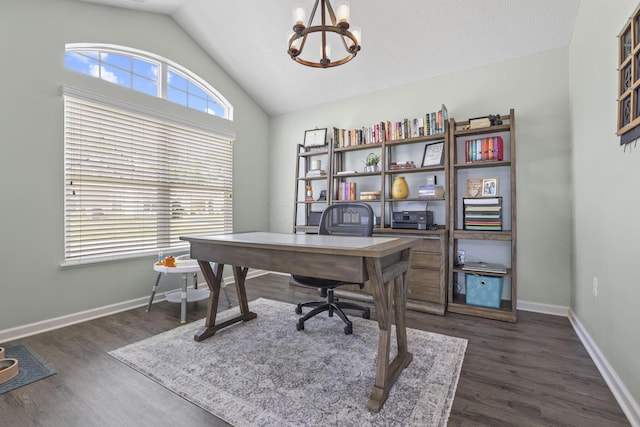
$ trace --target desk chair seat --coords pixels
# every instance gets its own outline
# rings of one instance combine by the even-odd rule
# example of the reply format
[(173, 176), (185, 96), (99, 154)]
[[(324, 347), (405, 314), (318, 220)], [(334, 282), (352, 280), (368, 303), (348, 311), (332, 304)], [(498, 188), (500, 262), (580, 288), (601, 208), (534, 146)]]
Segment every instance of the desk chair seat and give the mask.
[[(295, 314), (302, 315), (302, 307), (315, 307), (310, 312), (298, 320), (296, 327), (299, 331), (304, 329), (305, 321), (323, 312), (327, 311), (330, 318), (335, 313), (341, 318), (346, 325), (344, 329), (345, 334), (352, 334), (353, 330), (351, 322), (343, 310), (345, 309), (362, 311), (362, 318), (370, 319), (370, 311), (368, 307), (337, 300), (334, 295), (334, 289), (339, 286), (354, 283), (349, 281), (340, 281), (314, 277), (296, 275), (292, 275), (293, 280), (302, 285), (319, 289), (322, 295), (327, 297), (327, 301), (313, 301), (296, 304)], [(372, 236), (374, 216), (372, 208), (366, 203), (339, 203), (327, 207), (322, 213), (318, 233), (327, 235), (331, 234), (349, 236)], [(364, 283), (359, 283), (360, 288), (364, 287)]]

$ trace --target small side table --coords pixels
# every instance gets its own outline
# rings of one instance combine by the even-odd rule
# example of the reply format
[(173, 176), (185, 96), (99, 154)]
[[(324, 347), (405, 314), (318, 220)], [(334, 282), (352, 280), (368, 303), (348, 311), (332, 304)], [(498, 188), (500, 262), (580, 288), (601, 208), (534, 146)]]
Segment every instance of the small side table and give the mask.
[[(149, 302), (146, 311), (150, 311), (156, 292), (159, 286), (160, 280), (163, 274), (182, 274), (183, 283), (181, 291), (175, 291), (164, 294), (167, 301), (175, 303), (181, 303), (181, 311), (180, 324), (186, 324), (186, 303), (203, 300), (208, 298), (210, 293), (209, 289), (197, 289), (197, 274), (200, 270), (197, 260), (190, 260), (178, 260), (176, 267), (168, 267), (154, 264), (154, 270), (159, 273), (153, 287)], [(188, 285), (188, 278), (191, 274), (194, 278), (194, 289), (187, 289)], [(223, 288), (229, 307), (231, 307), (231, 303), (229, 297), (225, 288)]]

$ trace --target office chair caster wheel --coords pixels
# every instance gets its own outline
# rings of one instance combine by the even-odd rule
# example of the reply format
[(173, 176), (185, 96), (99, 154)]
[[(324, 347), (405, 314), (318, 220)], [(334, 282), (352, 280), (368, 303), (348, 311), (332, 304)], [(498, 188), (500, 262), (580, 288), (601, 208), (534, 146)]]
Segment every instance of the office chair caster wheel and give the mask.
[(304, 330), (304, 322), (300, 320), (296, 325), (297, 332), (298, 331)]
[(368, 308), (363, 312), (362, 317), (365, 319), (370, 319), (370, 309)]
[(299, 315), (302, 314), (302, 309), (299, 304), (295, 309), (295, 313)]
[(350, 321), (347, 325), (346, 327), (345, 325), (344, 331), (346, 335), (349, 335), (353, 333), (352, 324)]

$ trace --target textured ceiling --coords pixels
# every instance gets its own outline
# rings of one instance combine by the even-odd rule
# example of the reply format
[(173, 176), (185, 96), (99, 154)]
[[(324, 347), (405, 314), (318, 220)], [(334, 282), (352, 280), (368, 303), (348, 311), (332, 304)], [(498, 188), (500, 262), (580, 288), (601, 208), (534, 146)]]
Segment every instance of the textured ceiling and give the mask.
[(350, 63), (331, 69), (315, 69), (295, 63), (286, 53), (286, 38), (291, 29), (291, 9), (294, 2), (304, 3), (309, 14), (313, 4), (313, 0), (235, 0), (231, 1), (195, 0), (81, 0), (90, 2), (153, 12), (168, 14), (272, 116), (356, 95), (403, 84), (568, 45), (570, 41), (580, 0), (351, 0), (351, 24), (362, 28), (362, 50)]

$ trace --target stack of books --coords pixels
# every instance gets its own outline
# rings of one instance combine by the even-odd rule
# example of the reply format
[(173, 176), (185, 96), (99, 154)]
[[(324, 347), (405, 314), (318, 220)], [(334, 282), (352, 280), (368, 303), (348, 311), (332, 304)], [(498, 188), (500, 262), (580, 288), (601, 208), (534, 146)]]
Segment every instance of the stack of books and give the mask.
[(322, 177), (326, 176), (326, 172), (325, 170), (317, 169), (312, 169), (307, 172), (305, 177), (308, 178), (318, 177)]
[(487, 197), (483, 198), (463, 198), (464, 212), (464, 229), (468, 230), (491, 231), (502, 231), (502, 197)]
[(432, 185), (425, 185), (419, 187), (418, 196), (420, 198), (444, 198), (444, 191), (442, 186)]
[(381, 192), (379, 191), (371, 191), (363, 192), (365, 191), (361, 192), (360, 193), (360, 200), (380, 200), (381, 198)]

